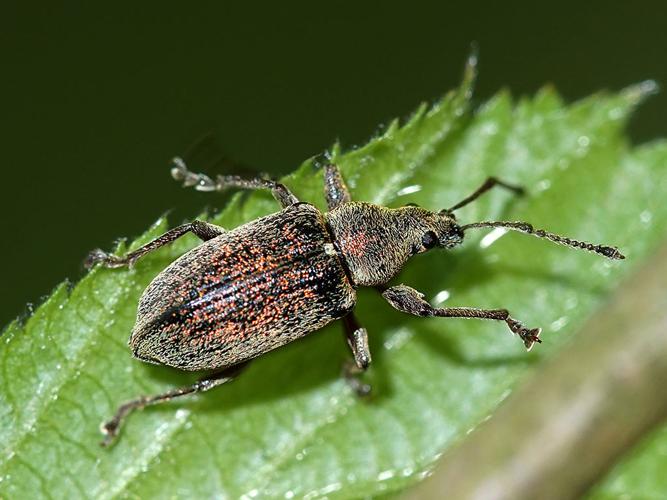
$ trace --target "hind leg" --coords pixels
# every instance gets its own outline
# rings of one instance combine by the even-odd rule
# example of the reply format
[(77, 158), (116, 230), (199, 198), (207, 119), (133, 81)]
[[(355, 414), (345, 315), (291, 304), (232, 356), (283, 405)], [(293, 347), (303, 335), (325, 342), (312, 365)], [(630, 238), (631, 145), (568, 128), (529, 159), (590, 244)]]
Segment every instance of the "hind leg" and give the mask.
[(102, 424), (101, 430), (104, 435), (104, 439), (100, 444), (105, 447), (111, 444), (117, 435), (123, 422), (134, 410), (141, 409), (147, 406), (163, 403), (179, 397), (207, 391), (231, 381), (235, 379), (243, 369), (247, 366), (248, 362), (237, 365), (207, 376), (190, 385), (171, 390), (161, 394), (150, 396), (140, 396), (119, 406), (116, 412), (112, 418)]

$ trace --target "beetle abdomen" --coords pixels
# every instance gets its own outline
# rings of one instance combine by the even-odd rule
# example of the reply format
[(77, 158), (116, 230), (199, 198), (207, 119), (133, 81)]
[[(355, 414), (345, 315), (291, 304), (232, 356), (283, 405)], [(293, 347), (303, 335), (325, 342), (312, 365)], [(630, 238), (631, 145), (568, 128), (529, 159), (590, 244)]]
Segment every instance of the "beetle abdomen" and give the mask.
[(153, 280), (142, 296), (136, 323), (130, 341), (134, 354), (141, 359), (189, 370), (217, 369), (236, 364), (271, 350), (318, 329), (351, 310), (355, 302), (355, 293), (337, 256), (331, 250), (331, 242), (320, 212), (310, 204), (297, 204), (272, 215), (256, 220), (204, 243), (179, 258)]

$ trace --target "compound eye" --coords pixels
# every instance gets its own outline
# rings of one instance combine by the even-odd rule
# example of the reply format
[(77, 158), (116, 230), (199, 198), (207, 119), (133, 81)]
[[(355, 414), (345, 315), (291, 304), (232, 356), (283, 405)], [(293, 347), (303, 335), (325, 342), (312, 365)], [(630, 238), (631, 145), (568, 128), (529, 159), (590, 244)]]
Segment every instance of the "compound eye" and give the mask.
[(429, 249), (430, 249), (436, 246), (439, 242), (436, 234), (432, 231), (428, 231), (423, 235), (422, 240), (422, 244), (424, 248)]

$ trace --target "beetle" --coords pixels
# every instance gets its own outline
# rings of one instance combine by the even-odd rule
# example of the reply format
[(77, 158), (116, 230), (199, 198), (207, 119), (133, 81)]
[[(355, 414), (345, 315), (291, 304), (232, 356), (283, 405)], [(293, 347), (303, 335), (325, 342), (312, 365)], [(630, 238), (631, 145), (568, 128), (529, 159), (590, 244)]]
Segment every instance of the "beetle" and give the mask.
[(145, 245), (121, 257), (96, 249), (85, 259), (88, 269), (97, 263), (109, 268), (133, 266), (139, 258), (191, 231), (204, 242), (177, 259), (153, 279), (140, 298), (136, 321), (128, 343), (134, 356), (140, 360), (190, 371), (209, 370), (213, 373), (188, 386), (152, 396), (141, 396), (120, 406), (113, 418), (102, 425), (105, 446), (112, 442), (126, 416), (134, 410), (189, 394), (210, 390), (234, 379), (250, 360), (319, 329), (340, 318), (355, 362), (346, 364), (344, 374), (359, 395), (367, 394), (371, 388), (356, 377), (371, 364), (367, 332), (354, 317), (357, 287), (376, 287), (391, 306), (402, 312), (425, 317), (475, 318), (502, 321), (521, 339), (528, 350), (539, 340), (540, 328), (527, 328), (504, 309), (482, 309), (467, 307), (433, 308), (420, 292), (404, 284), (387, 285), (412, 256), (437, 248), (449, 249), (461, 244), (467, 231), (478, 228), (502, 228), (522, 232), (566, 246), (586, 250), (613, 259), (624, 259), (618, 248), (583, 242), (535, 228), (527, 222), (490, 221), (459, 225), (454, 213), (496, 186), (521, 195), (524, 189), (491, 177), (470, 195), (448, 209), (435, 212), (414, 205), (392, 208), (352, 200), (337, 165), (330, 164), (323, 167), (327, 212), (322, 212), (313, 205), (299, 201), (285, 185), (270, 179), (221, 175), (215, 179), (189, 171), (183, 159), (173, 159), (172, 177), (200, 191), (222, 191), (230, 188), (269, 189), (283, 210), (247, 223), (231, 231), (198, 219), (174, 228)]

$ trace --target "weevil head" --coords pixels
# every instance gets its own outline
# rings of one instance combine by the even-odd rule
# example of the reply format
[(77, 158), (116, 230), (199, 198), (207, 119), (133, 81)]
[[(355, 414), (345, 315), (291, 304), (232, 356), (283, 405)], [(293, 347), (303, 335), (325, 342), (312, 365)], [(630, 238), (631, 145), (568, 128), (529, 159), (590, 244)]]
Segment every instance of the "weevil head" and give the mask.
[(436, 248), (451, 248), (462, 243), (463, 231), (452, 214), (448, 212), (433, 212), (417, 206), (408, 206), (392, 209), (367, 203), (358, 203), (354, 202), (341, 205), (327, 214), (327, 221), (337, 246), (348, 268), (351, 277), (356, 285), (373, 286), (385, 283), (398, 273), (411, 256)]

